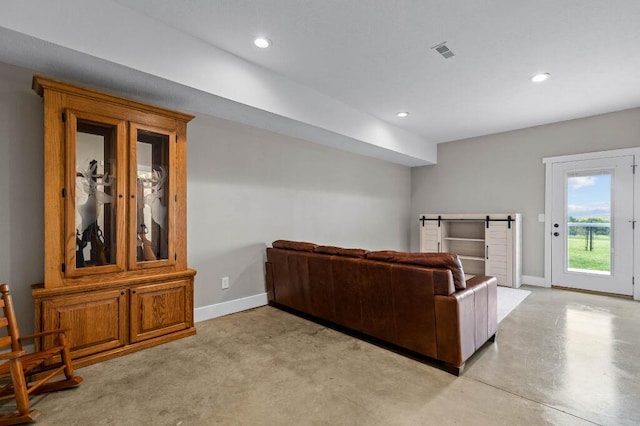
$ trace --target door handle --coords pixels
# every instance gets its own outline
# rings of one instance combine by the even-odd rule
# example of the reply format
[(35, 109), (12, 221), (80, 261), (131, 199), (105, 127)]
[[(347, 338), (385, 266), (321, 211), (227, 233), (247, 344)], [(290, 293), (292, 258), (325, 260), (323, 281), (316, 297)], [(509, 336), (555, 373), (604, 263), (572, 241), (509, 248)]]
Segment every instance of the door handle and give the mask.
[(553, 235), (557, 237), (558, 236), (560, 235), (559, 232), (554, 232)]

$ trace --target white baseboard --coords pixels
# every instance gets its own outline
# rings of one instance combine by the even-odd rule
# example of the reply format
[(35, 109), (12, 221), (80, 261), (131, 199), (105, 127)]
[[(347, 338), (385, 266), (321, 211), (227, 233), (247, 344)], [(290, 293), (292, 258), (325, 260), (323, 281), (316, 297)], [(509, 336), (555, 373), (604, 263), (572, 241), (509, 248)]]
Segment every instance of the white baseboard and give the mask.
[(522, 283), (527, 285), (543, 287), (550, 287), (550, 284), (547, 283), (544, 277), (540, 277), (523, 275), (522, 278)]
[(220, 303), (197, 308), (194, 311), (194, 322), (198, 322), (250, 309), (262, 306), (267, 305), (268, 301), (267, 297), (267, 293), (264, 293), (255, 295)]

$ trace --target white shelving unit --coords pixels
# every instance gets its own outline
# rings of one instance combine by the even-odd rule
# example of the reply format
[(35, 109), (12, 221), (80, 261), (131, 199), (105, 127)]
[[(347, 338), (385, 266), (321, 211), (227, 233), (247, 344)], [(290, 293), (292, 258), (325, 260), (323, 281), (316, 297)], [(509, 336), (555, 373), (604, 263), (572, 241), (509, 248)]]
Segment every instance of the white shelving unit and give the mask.
[(521, 285), (521, 214), (513, 213), (501, 214), (422, 214), (419, 219), (421, 223), (420, 252), (450, 252), (458, 254), (462, 262), (467, 279), (475, 275), (489, 275), (497, 277), (499, 285), (517, 288)]

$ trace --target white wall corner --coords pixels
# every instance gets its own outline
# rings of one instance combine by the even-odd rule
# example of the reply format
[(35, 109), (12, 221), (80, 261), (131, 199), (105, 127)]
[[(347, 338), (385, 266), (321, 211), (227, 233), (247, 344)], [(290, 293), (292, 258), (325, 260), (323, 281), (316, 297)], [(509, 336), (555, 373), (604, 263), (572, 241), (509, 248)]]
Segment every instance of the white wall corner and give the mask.
[(197, 308), (194, 311), (194, 322), (199, 322), (218, 317), (231, 314), (258, 307), (268, 305), (267, 292), (255, 295), (229, 301), (206, 306)]
[(522, 283), (526, 285), (536, 286), (541, 287), (545, 287), (550, 288), (551, 286), (550, 282), (548, 282), (544, 277), (540, 277), (524, 275), (522, 277)]

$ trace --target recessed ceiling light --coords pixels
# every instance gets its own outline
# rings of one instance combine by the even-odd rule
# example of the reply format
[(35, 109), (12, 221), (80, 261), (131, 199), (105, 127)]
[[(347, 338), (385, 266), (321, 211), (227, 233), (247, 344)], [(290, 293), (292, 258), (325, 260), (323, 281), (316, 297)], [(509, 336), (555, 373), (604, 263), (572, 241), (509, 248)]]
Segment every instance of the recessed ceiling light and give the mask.
[(263, 37), (259, 37), (255, 39), (254, 40), (254, 45), (259, 48), (263, 49), (267, 48), (271, 45), (271, 41), (268, 39)]
[(395, 115), (400, 118), (404, 118), (408, 116), (409, 114), (410, 113), (406, 112), (402, 111), (404, 112), (399, 112)]
[(537, 83), (545, 81), (550, 77), (550, 74), (548, 73), (540, 73), (531, 77), (531, 81)]

